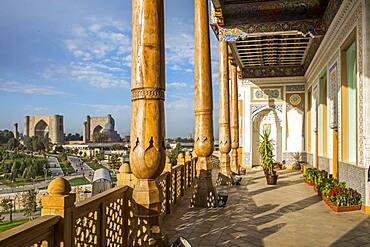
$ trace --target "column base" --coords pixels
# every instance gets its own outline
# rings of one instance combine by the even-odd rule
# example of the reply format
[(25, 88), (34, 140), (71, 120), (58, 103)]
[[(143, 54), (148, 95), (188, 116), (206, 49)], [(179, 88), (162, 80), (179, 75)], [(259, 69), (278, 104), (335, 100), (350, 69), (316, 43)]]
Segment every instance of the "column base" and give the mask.
[(192, 197), (190, 201), (190, 207), (211, 208), (217, 207), (217, 198), (215, 190), (213, 186), (212, 179), (212, 171), (210, 170), (201, 170), (199, 171), (199, 175), (198, 177), (194, 179), (193, 184), (192, 193)]
[(362, 205), (362, 211), (366, 214), (370, 214), (370, 205)]
[(218, 175), (218, 177), (216, 181), (216, 186), (230, 186), (230, 187), (234, 184), (234, 180), (232, 175), (230, 174), (231, 175), (226, 175), (221, 172)]
[(162, 199), (160, 191), (157, 185), (155, 180), (139, 180), (133, 192), (133, 197), (134, 201), (133, 210), (134, 218), (132, 226), (132, 232), (131, 232), (128, 245), (131, 246), (150, 246), (165, 247), (170, 246), (166, 237), (161, 231), (159, 223), (159, 219)]
[(230, 165), (231, 169), (234, 174), (240, 175), (240, 168), (238, 162), (238, 154), (237, 149), (232, 149), (231, 154), (231, 161)]

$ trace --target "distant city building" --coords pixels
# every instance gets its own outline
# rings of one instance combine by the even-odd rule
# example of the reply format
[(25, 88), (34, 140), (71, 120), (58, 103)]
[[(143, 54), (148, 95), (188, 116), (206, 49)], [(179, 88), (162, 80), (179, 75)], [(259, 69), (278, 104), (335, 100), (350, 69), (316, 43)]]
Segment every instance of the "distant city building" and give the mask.
[(64, 117), (60, 115), (53, 115), (51, 116), (26, 116), (25, 119), (24, 132), (24, 136), (27, 137), (39, 136), (46, 137), (50, 139), (51, 143), (56, 144), (62, 144), (64, 141)]
[(112, 188), (112, 179), (110, 174), (108, 170), (103, 168), (99, 169), (94, 172), (92, 187), (92, 194), (93, 196), (97, 194), (101, 193), (111, 188)]
[(121, 138), (117, 131), (115, 131), (115, 122), (111, 115), (110, 114), (106, 116), (101, 116), (93, 117), (87, 116), (87, 118), (85, 122), (84, 123), (84, 127), (83, 140), (85, 143), (94, 142), (120, 142)]

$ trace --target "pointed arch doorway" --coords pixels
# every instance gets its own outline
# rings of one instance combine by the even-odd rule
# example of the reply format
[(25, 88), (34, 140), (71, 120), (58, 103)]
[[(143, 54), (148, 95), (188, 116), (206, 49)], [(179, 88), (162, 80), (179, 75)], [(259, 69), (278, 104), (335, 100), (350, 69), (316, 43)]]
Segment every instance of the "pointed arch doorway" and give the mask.
[(282, 117), (280, 112), (274, 109), (270, 108), (265, 108), (252, 116), (252, 130), (251, 128), (252, 134), (252, 166), (257, 166), (261, 164), (260, 157), (258, 152), (258, 148), (260, 139), (260, 134), (262, 134), (264, 130), (269, 130), (271, 134), (269, 135), (272, 140), (274, 145), (274, 159), (277, 161), (282, 161), (282, 152), (283, 144), (282, 139), (283, 141), (282, 134)]

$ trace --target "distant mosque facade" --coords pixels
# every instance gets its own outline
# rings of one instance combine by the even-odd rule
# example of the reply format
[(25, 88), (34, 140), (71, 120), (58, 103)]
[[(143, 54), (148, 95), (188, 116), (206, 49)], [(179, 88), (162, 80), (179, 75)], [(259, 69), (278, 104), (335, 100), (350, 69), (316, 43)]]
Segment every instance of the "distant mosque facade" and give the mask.
[(83, 139), (84, 143), (109, 142), (120, 142), (121, 138), (117, 131), (115, 129), (115, 122), (111, 115), (110, 114), (106, 116), (98, 116), (92, 117), (88, 115), (85, 122), (84, 121), (84, 126)]
[[(48, 138), (52, 144), (63, 144), (64, 140), (64, 120), (63, 116), (59, 115), (53, 115), (49, 116), (25, 116), (24, 135), (26, 137), (40, 136)], [(17, 133), (19, 130), (14, 131)], [(17, 129), (18, 125), (16, 128)]]

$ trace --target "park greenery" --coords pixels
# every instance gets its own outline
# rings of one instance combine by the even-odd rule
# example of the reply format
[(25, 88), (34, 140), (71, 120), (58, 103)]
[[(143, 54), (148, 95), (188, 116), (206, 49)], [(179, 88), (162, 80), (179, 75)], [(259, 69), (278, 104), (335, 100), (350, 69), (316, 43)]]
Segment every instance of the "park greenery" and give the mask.
[(29, 137), (25, 138), (24, 142), (24, 146), (26, 150), (30, 151), (39, 152), (47, 152), (51, 149), (51, 145), (50, 141), (47, 137), (39, 136), (32, 136), (34, 137)]
[(67, 158), (67, 153), (65, 152), (60, 152), (58, 156), (58, 160), (60, 161), (60, 165), (62, 169), (64, 174), (67, 175), (74, 173), (75, 171), (71, 164), (71, 163)]
[[(13, 221), (12, 216), (12, 214), (14, 210), (14, 200), (10, 198), (5, 198), (1, 200), (0, 205), (0, 206), (3, 210), (5, 212), (9, 213), (9, 219), (10, 217), (9, 221), (11, 222)], [(1, 221), (1, 217), (0, 215), (0, 219)]]
[(4, 129), (6, 130), (0, 130), (0, 144), (4, 144), (3, 145), (8, 143), (8, 141), (14, 138), (14, 136), (12, 132), (8, 130)]
[(37, 177), (44, 176), (48, 168), (48, 164), (47, 160), (43, 157), (29, 155), (19, 152), (9, 152), (3, 149), (0, 149), (0, 173), (2, 176), (3, 180), (7, 180), (14, 183), (20, 178), (27, 180), (36, 179)]
[(82, 141), (83, 139), (83, 137), (78, 133), (73, 133), (75, 134), (70, 133), (65, 136), (65, 141)]
[(0, 232), (2, 232), (23, 224), (27, 222), (29, 220), (25, 219), (21, 219), (23, 220), (16, 220), (11, 222), (9, 221), (0, 222)]
[(177, 143), (175, 148), (172, 149), (167, 151), (167, 156), (168, 156), (170, 160), (172, 165), (175, 166), (177, 163), (177, 158), (179, 154), (181, 151), (181, 147), (179, 143)]
[(72, 186), (86, 185), (91, 183), (84, 177), (82, 176), (80, 177), (76, 177), (69, 180), (69, 184)]
[(34, 189), (30, 189), (22, 194), (22, 199), (21, 197), (22, 203), (22, 205), (24, 209), (24, 215), (28, 217), (30, 219), (28, 220), (33, 220), (35, 215), (35, 213), (37, 210), (37, 200), (36, 202), (37, 191)]

